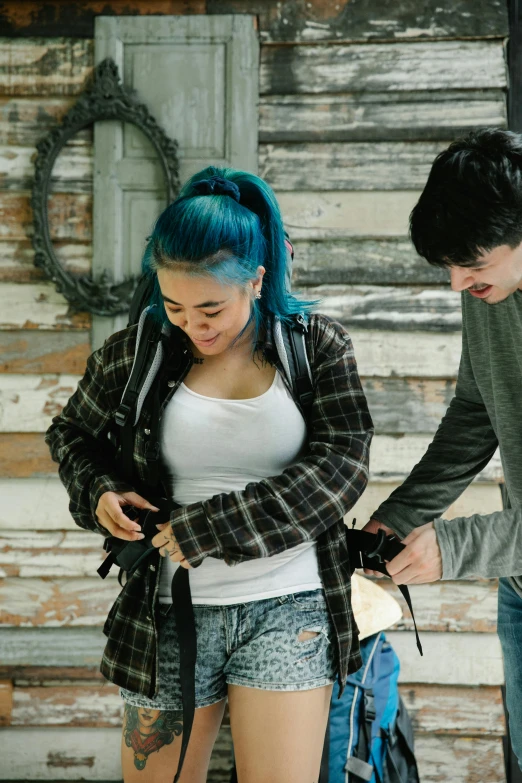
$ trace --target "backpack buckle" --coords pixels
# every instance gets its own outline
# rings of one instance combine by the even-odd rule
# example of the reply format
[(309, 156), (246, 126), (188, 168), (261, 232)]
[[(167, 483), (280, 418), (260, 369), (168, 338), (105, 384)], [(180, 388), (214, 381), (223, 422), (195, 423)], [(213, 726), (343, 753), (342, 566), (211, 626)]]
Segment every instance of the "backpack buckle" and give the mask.
[(375, 699), (373, 693), (367, 690), (364, 694), (364, 701), (366, 721), (372, 724), (376, 717)]
[(306, 322), (306, 321), (301, 313), (300, 313), (296, 316), (295, 320), (298, 325), (299, 325), (300, 329), (303, 334), (307, 332), (308, 330), (308, 326)]
[(114, 416), (114, 420), (118, 426), (124, 426), (127, 422), (132, 409), (130, 405), (123, 403), (121, 403)]

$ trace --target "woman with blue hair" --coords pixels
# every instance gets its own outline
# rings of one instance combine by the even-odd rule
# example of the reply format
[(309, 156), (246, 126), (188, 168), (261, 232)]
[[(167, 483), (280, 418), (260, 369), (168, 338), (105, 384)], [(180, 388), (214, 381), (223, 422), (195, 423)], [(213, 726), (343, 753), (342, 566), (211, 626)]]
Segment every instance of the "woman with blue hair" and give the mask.
[[(178, 507), (152, 540), (164, 559), (134, 572), (111, 610), (104, 629), (109, 638), (101, 667), (106, 678), (120, 685), (125, 707), (122, 759), (125, 783), (170, 783), (179, 760), (183, 722), (177, 628), (172, 608), (171, 581), (177, 568), (188, 569), (197, 638), (195, 717), (180, 782), (203, 783), (227, 698), (239, 783), (313, 783), (318, 777), (333, 682), (337, 676), (341, 685), (361, 662), (350, 596), (350, 569), (342, 519), (366, 488), (372, 427), (348, 334), (338, 323), (312, 311), (313, 303), (300, 301), (289, 293), (284, 227), (275, 195), (263, 180), (245, 172), (210, 167), (191, 178), (178, 197), (158, 218), (144, 255), (143, 270), (154, 282), (153, 310), (162, 321), (167, 354), (160, 380), (160, 451), (169, 492)], [(129, 506), (154, 509), (144, 490), (129, 485), (117, 475), (114, 456), (102, 442), (129, 378), (136, 346), (137, 326), (132, 326), (110, 337), (90, 358), (84, 379), (45, 436), (71, 499), (70, 511), (78, 525), (130, 541), (143, 537), (138, 523), (125, 513)], [(306, 323), (306, 347), (313, 383), (313, 401), (306, 420), (287, 380), (276, 349), (276, 326), (300, 314)], [(146, 402), (137, 425), (134, 464), (144, 466), (148, 435)]]

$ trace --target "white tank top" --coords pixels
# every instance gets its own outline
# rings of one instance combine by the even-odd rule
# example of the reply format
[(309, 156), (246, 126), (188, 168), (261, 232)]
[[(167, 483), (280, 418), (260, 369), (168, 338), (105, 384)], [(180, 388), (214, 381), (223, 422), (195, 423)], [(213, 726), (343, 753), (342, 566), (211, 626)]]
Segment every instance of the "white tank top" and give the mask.
[[(277, 371), (272, 385), (265, 393), (257, 397), (243, 400), (216, 399), (198, 394), (182, 384), (167, 406), (162, 417), (161, 444), (163, 458), (170, 474), (172, 498), (182, 506), (207, 500), (217, 494), (243, 491), (249, 483), (278, 475), (301, 458), (307, 449), (307, 433), (305, 421)], [(188, 570), (193, 604), (221, 605), (251, 601), (322, 587), (316, 552), (316, 545), (314, 541), (303, 543), (271, 557), (252, 560), (229, 566), (222, 559), (207, 557), (198, 568)], [(167, 557), (162, 560), (159, 594), (160, 603), (171, 603), (171, 579), (178, 566)]]

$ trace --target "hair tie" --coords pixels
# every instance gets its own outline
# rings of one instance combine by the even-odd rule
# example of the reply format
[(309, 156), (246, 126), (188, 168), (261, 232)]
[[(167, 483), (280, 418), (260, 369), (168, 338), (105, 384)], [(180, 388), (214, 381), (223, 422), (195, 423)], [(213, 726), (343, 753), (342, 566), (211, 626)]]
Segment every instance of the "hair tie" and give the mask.
[(191, 185), (198, 195), (227, 195), (234, 199), (237, 203), (240, 201), (240, 191), (238, 187), (235, 183), (220, 176), (215, 175), (208, 179), (199, 180)]

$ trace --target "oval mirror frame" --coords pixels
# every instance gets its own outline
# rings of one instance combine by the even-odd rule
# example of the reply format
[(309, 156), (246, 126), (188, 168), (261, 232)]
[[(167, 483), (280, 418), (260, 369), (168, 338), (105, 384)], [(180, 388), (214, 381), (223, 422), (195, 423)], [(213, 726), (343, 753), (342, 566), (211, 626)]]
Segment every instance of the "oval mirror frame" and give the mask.
[(37, 145), (32, 201), (34, 233), (33, 242), (35, 253), (34, 263), (55, 283), (56, 288), (75, 309), (103, 316), (111, 316), (128, 311), (139, 276), (130, 277), (116, 284), (105, 271), (96, 281), (92, 275), (73, 275), (65, 270), (56, 255), (50, 235), (48, 212), (48, 203), (53, 167), (60, 152), (68, 141), (81, 130), (99, 121), (112, 120), (131, 123), (140, 129), (153, 145), (160, 161), (166, 184), (168, 203), (174, 200), (179, 190), (179, 162), (177, 141), (169, 138), (152, 116), (146, 106), (139, 102), (135, 93), (121, 83), (116, 63), (110, 58), (106, 58), (95, 68), (92, 81), (76, 103), (65, 116), (60, 124), (51, 130)]

